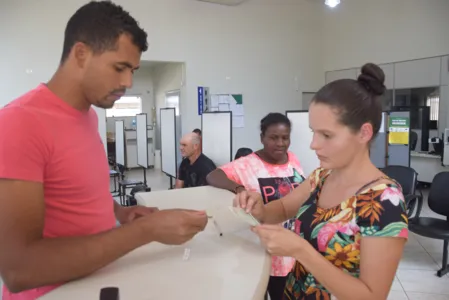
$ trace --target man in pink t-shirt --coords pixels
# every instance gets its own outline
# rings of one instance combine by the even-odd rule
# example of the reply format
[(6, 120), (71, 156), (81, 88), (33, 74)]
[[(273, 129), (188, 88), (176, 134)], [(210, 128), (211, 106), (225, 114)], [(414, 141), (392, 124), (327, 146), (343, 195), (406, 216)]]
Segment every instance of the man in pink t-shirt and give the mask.
[[(206, 226), (208, 216), (202, 211), (172, 210), (159, 210), (136, 206), (123, 208), (113, 200), (109, 191), (109, 168), (105, 152), (98, 131), (98, 119), (91, 105), (110, 109), (132, 84), (132, 74), (139, 66), (141, 53), (147, 50), (146, 33), (129, 14), (120, 7), (108, 1), (87, 3), (70, 18), (66, 28), (62, 58), (59, 68), (48, 84), (43, 84), (15, 100), (0, 110), (0, 227), (0, 275), (4, 281), (3, 300), (29, 300), (38, 298), (61, 284), (90, 274), (144, 244), (155, 241), (166, 244), (181, 244), (189, 240)], [(116, 227), (116, 219), (123, 225)]]

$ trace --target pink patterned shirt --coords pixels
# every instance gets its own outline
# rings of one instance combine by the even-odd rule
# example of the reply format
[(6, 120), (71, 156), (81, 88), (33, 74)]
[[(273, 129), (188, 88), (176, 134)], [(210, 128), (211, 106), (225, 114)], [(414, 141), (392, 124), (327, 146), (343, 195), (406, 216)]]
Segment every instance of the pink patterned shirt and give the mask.
[[(292, 152), (288, 152), (288, 163), (281, 165), (276, 165), (270, 164), (262, 160), (257, 154), (253, 153), (247, 156), (238, 159), (220, 167), (225, 173), (229, 179), (244, 186), (247, 190), (261, 193), (263, 199), (265, 203), (280, 199), (289, 193), (301, 183), (304, 179), (303, 171), (297, 158)], [(286, 276), (291, 270), (295, 263), (295, 259), (290, 257), (282, 257), (272, 256), (272, 265), (271, 276)], [(287, 221), (282, 224), (286, 228), (293, 229), (294, 223), (291, 221)]]

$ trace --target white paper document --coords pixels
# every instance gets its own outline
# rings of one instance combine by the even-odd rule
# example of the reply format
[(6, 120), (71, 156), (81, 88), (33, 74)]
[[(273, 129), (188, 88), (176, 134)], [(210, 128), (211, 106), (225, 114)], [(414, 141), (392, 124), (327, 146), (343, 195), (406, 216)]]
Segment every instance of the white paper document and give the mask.
[(230, 206), (229, 208), (234, 215), (241, 220), (251, 225), (251, 226), (255, 226), (260, 225), (260, 222), (249, 213), (247, 213), (242, 209), (243, 208)]
[(232, 120), (234, 128), (244, 128), (244, 113), (243, 100), (243, 96), (239, 94), (217, 94), (212, 96), (211, 94), (210, 103), (207, 109), (210, 112), (231, 111), (232, 113), (233, 120)]

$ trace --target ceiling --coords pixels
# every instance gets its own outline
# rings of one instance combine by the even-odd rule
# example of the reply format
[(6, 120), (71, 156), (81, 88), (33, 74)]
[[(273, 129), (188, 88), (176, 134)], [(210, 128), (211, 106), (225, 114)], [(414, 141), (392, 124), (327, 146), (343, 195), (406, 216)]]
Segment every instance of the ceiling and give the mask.
[(320, 4), (318, 3), (324, 4), (324, 0), (195, 0), (193, 1), (207, 2), (224, 5), (233, 6), (238, 5), (244, 3), (256, 5), (300, 5), (305, 2), (315, 3)]
[(218, 4), (231, 6), (236, 5), (238, 5), (246, 1), (247, 0), (199, 0), (197, 1), (208, 2)]

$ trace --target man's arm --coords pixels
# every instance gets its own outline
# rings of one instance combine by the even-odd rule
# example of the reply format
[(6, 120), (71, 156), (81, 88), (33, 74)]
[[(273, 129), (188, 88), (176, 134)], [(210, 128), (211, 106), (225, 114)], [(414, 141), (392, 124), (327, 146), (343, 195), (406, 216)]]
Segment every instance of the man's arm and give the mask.
[(175, 187), (176, 189), (180, 189), (184, 187), (184, 181), (180, 180), (181, 179), (176, 179)]
[(185, 175), (184, 171), (185, 167), (184, 169), (185, 160), (187, 159), (184, 159), (181, 163), (178, 172), (178, 178), (176, 178), (175, 187), (175, 189), (179, 189), (184, 188)]
[(207, 163), (206, 170), (207, 174), (208, 174), (217, 168), (215, 164), (212, 160), (209, 160), (208, 165)]
[(216, 166), (212, 160), (208, 159), (204, 161), (204, 162), (201, 166), (201, 175), (198, 182), (198, 186), (205, 186), (209, 185), (207, 181), (207, 177), (210, 173), (216, 169)]
[(141, 226), (139, 222), (135, 222), (95, 235), (81, 237), (51, 238), (44, 239), (42, 235), (44, 226), (45, 205), (43, 183), (15, 180), (0, 179), (0, 244), (2, 248), (0, 252), (0, 273), (6, 285), (11, 292), (17, 292), (42, 286), (61, 283), (86, 276), (110, 263), (136, 248), (153, 240), (153, 236)]

